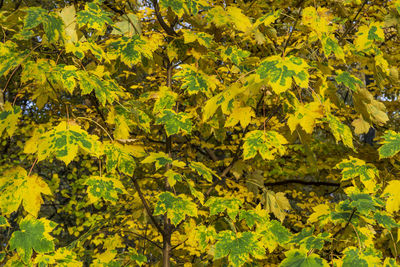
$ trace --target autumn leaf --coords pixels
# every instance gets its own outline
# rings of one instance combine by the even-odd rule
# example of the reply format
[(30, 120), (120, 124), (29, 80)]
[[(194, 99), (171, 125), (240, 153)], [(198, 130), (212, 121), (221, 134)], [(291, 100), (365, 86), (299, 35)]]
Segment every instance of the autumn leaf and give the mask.
[(26, 212), (27, 212), (36, 218), (42, 205), (44, 202), (40, 194), (53, 195), (47, 183), (36, 174), (28, 175), (25, 169), (18, 167), (4, 172), (3, 173), (0, 179), (0, 209), (3, 214), (10, 214), (18, 210), (19, 206), (22, 204)]
[(194, 203), (184, 195), (175, 196), (169, 192), (162, 192), (158, 197), (158, 201), (155, 207), (154, 211), (154, 215), (161, 215), (166, 213), (171, 220), (172, 224), (175, 225), (179, 224), (183, 220), (184, 220), (186, 216), (197, 217), (197, 208), (195, 203)]
[(89, 203), (96, 203), (101, 197), (105, 200), (110, 201), (115, 203), (118, 199), (118, 194), (126, 193), (125, 189), (122, 183), (116, 177), (108, 176), (110, 177), (102, 176), (90, 176), (85, 182), (86, 185), (88, 185), (87, 191), (89, 199)]
[(243, 156), (244, 160), (252, 158), (256, 156), (257, 152), (259, 152), (262, 158), (271, 160), (275, 158), (276, 154), (281, 155), (285, 154), (286, 148), (282, 145), (287, 144), (287, 140), (283, 136), (278, 133), (274, 131), (262, 132), (264, 131), (256, 130), (247, 133), (244, 139), (243, 150), (244, 148)]
[(62, 121), (55, 127), (49, 131), (41, 134), (36, 132), (37, 135), (32, 137), (28, 142), (28, 144), (25, 148), (25, 153), (37, 153), (38, 157), (38, 161), (44, 160), (52, 155), (61, 160), (67, 165), (76, 157), (79, 148), (88, 153), (95, 155), (100, 155), (102, 152), (97, 137), (89, 134), (76, 124), (70, 122)]
[(38, 253), (46, 253), (54, 251), (55, 246), (53, 241), (53, 237), (49, 234), (55, 226), (55, 223), (44, 218), (37, 219), (30, 217), (26, 217), (19, 222), (20, 231), (15, 231), (12, 235), (10, 241), (10, 249), (12, 250), (16, 249), (18, 253), (24, 262), (27, 264), (33, 253), (33, 250)]

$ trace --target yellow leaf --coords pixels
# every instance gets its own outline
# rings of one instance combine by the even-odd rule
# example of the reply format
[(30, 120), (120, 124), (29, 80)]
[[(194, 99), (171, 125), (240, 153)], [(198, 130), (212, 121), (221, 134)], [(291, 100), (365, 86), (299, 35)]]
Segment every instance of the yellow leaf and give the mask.
[(390, 181), (383, 193), (383, 195), (384, 195), (388, 194), (389, 196), (386, 203), (386, 210), (390, 213), (396, 212), (396, 211), (400, 210), (400, 196), (399, 192), (400, 184), (400, 180), (392, 180), (394, 181)]
[(241, 126), (241, 127), (245, 128), (247, 125), (251, 123), (251, 117), (255, 117), (255, 113), (251, 107), (240, 107), (240, 106), (239, 102), (235, 102), (233, 111), (227, 120), (224, 127), (230, 127), (235, 126), (239, 121)]
[(352, 122), (352, 126), (355, 127), (355, 131), (353, 132), (358, 135), (363, 134), (368, 132), (370, 127), (369, 123), (363, 120), (362, 116), (360, 116), (360, 117)]
[(297, 125), (299, 125), (303, 128), (305, 132), (311, 134), (313, 131), (315, 124), (315, 120), (323, 117), (323, 107), (321, 103), (315, 102), (310, 102), (312, 103), (308, 103), (305, 105), (301, 104), (297, 104), (295, 114), (291, 114), (289, 117), (288, 121), (288, 125), (292, 133), (295, 130)]
[(291, 209), (290, 203), (289, 202), (284, 193), (280, 192), (276, 193), (272, 191), (268, 190), (266, 190), (263, 195), (263, 199), (265, 207), (267, 211), (267, 212), (272, 213), (281, 221), (283, 221), (286, 215), (284, 210), (288, 210)]

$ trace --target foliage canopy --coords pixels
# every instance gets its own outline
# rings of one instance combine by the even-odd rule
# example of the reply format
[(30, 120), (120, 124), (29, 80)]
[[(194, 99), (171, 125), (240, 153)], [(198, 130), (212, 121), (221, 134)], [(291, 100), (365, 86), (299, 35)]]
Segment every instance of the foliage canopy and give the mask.
[(136, 265), (189, 266), (398, 266), (399, 251), (400, 187), (399, 69), (400, 63), (400, 1), (316, 0), (265, 1), (257, 0), (95, 0), (91, 1), (49, 0), (22, 1), (0, 0), (0, 264), (7, 266), (128, 266)]

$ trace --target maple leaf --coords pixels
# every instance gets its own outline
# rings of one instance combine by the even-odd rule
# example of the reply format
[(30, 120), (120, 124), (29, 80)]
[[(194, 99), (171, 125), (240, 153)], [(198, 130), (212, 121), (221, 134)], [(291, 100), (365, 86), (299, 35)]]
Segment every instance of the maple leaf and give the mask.
[(245, 127), (251, 123), (251, 118), (256, 116), (255, 115), (254, 110), (250, 107), (241, 107), (239, 103), (240, 102), (235, 102), (234, 105), (232, 112), (229, 117), (226, 121), (224, 127), (230, 127), (234, 126), (238, 123), (240, 122), (241, 127), (245, 128)]
[(282, 225), (279, 221), (275, 220), (271, 220), (271, 221), (263, 223), (257, 228), (257, 232), (262, 236), (261, 241), (264, 245), (269, 251), (271, 253), (280, 245), (282, 246), (286, 244), (290, 241), (292, 235), (291, 234), (289, 230)]
[(303, 128), (305, 132), (311, 134), (313, 131), (315, 124), (315, 120), (323, 117), (323, 107), (321, 103), (315, 102), (311, 102), (304, 105), (299, 103), (295, 105), (295, 114), (290, 115), (287, 123), (292, 133), (295, 130), (297, 125), (299, 125)]
[(27, 30), (34, 28), (43, 23), (43, 28), (47, 39), (49, 43), (54, 43), (60, 40), (64, 40), (65, 38), (64, 24), (63, 21), (58, 14), (52, 12), (50, 13), (46, 10), (39, 7), (29, 7), (24, 10), (27, 14), (24, 20), (24, 29)]
[(216, 239), (218, 240), (215, 245), (214, 259), (219, 259), (228, 256), (229, 261), (232, 266), (241, 266), (248, 260), (250, 255), (252, 255), (257, 258), (262, 258), (265, 253), (264, 249), (260, 245), (254, 233), (250, 232), (235, 233), (231, 231), (222, 231), (218, 233)]
[(79, 27), (88, 26), (86, 27), (91, 28), (97, 30), (101, 33), (105, 31), (107, 23), (108, 24), (112, 26), (113, 22), (110, 17), (111, 15), (110, 13), (105, 11), (101, 9), (97, 3), (93, 2), (88, 2), (90, 3), (86, 3), (84, 10), (81, 10), (77, 12), (77, 14), (76, 19)]
[(356, 92), (360, 86), (364, 86), (363, 85), (362, 81), (349, 73), (345, 71), (342, 71), (338, 70), (338, 74), (335, 78), (335, 80), (339, 83), (341, 83), (352, 90), (354, 92)]
[(108, 177), (104, 176), (90, 176), (85, 182), (86, 185), (88, 185), (87, 191), (89, 199), (89, 203), (95, 203), (101, 198), (115, 203), (118, 199), (118, 194), (122, 194), (126, 192), (122, 183), (118, 179), (111, 176)]
[(400, 197), (398, 193), (398, 189), (400, 188), (400, 181), (398, 180), (392, 180), (394, 181), (389, 181), (389, 182), (385, 189), (384, 188), (383, 196), (388, 195), (388, 198), (386, 202), (386, 210), (390, 213), (396, 212), (396, 211), (400, 210)]
[(163, 152), (159, 152), (155, 153), (150, 153), (150, 155), (140, 162), (143, 163), (151, 163), (155, 162), (156, 171), (157, 170), (167, 164), (168, 164), (172, 163), (172, 159), (166, 154)]
[(287, 144), (287, 140), (283, 136), (278, 133), (274, 131), (270, 131), (266, 132), (259, 130), (254, 130), (256, 131), (251, 131), (247, 133), (244, 139), (243, 150), (244, 148), (243, 155), (244, 160), (252, 158), (256, 156), (258, 151), (263, 159), (274, 159), (276, 154), (283, 155), (287, 149), (282, 145)]
[(166, 109), (161, 112), (160, 116), (156, 119), (156, 124), (164, 124), (167, 135), (170, 136), (178, 133), (181, 131), (187, 134), (191, 133), (192, 127), (192, 123), (187, 113), (182, 112), (176, 113), (172, 110)]
[(220, 179), (221, 179), (216, 173), (207, 167), (203, 164), (199, 162), (191, 162), (189, 165), (190, 168), (195, 171), (209, 182), (212, 182), (212, 177), (214, 176)]
[(142, 61), (142, 57), (148, 58), (152, 58), (152, 52), (157, 48), (158, 44), (156, 37), (151, 43), (147, 38), (138, 35), (134, 35), (129, 38), (125, 36), (121, 36), (121, 37), (115, 40), (111, 40), (107, 43), (108, 49), (108, 55), (113, 59), (119, 57), (121, 58), (121, 61), (130, 67), (139, 63)]
[(102, 153), (98, 139), (98, 137), (90, 134), (83, 130), (77, 125), (70, 122), (62, 121), (55, 127), (49, 131), (41, 134), (37, 132), (28, 142), (24, 149), (25, 153), (38, 153), (38, 161), (44, 160), (52, 155), (61, 160), (67, 165), (76, 157), (79, 148), (80, 148), (88, 153), (99, 156)]
[(213, 41), (213, 36), (207, 33), (203, 32), (198, 32), (187, 30), (182, 30), (183, 32), (184, 42), (187, 43), (197, 42), (201, 45), (206, 47), (210, 47)]
[(380, 159), (381, 158), (385, 158), (392, 157), (397, 154), (400, 150), (400, 134), (397, 133), (393, 131), (389, 130), (381, 137), (385, 139), (382, 143), (382, 145), (378, 150)]
[(290, 210), (291, 206), (287, 198), (286, 198), (284, 193), (280, 192), (276, 193), (272, 191), (268, 190), (265, 190), (262, 195), (262, 199), (264, 206), (267, 211), (267, 212), (272, 213), (281, 221), (283, 221), (286, 215), (284, 210)]
[(4, 75), (7, 75), (10, 70), (15, 68), (16, 67), (23, 61), (25, 57), (28, 53), (28, 51), (18, 51), (17, 49), (17, 45), (11, 41), (7, 40), (9, 41), (4, 42), (0, 42), (0, 59), (1, 63), (0, 68), (0, 77)]
[(259, 76), (260, 79), (265, 80), (271, 86), (275, 93), (279, 94), (286, 91), (291, 88), (292, 82), (292, 78), (300, 87), (304, 88), (308, 88), (309, 78), (308, 70), (309, 66), (303, 59), (297, 57), (291, 56), (283, 58), (279, 56), (272, 56), (265, 59), (260, 65), (257, 69), (256, 72)]
[(154, 215), (161, 215), (166, 213), (171, 220), (172, 224), (176, 225), (180, 223), (186, 216), (197, 217), (197, 205), (190, 200), (186, 196), (182, 194), (178, 196), (175, 196), (169, 192), (162, 192), (158, 197), (158, 201), (154, 209)]
[(357, 36), (354, 42), (354, 45), (358, 51), (367, 52), (371, 52), (375, 41), (381, 42), (385, 40), (384, 33), (382, 27), (382, 23), (378, 22), (372, 22), (369, 26), (363, 25), (359, 28), (357, 33), (356, 34)]
[(210, 214), (211, 216), (225, 211), (226, 210), (228, 216), (234, 221), (239, 211), (239, 207), (241, 206), (241, 201), (235, 198), (234, 198), (233, 198), (211, 197), (204, 205), (210, 208)]
[(44, 218), (37, 219), (30, 217), (26, 217), (19, 222), (20, 231), (15, 231), (12, 235), (10, 241), (10, 249), (12, 250), (16, 249), (18, 253), (22, 259), (24, 263), (28, 263), (29, 260), (33, 254), (33, 250), (38, 253), (46, 253), (54, 251), (54, 245), (53, 238), (49, 234), (55, 226), (55, 223)]
[(370, 266), (379, 265), (380, 263), (380, 259), (375, 255), (368, 255), (368, 252), (360, 251), (358, 248), (350, 246), (351, 247), (347, 247), (344, 251), (343, 262), (343, 266)]
[[(344, 160), (336, 165), (336, 168), (342, 169), (342, 181), (353, 180), (359, 176), (360, 180), (365, 186), (366, 192), (371, 193), (376, 192), (380, 187), (378, 183), (376, 178), (379, 177), (379, 173), (377, 169), (371, 165), (367, 165), (365, 161), (355, 158), (350, 156), (348, 160)], [(353, 184), (355, 184), (354, 180)]]
[(281, 261), (280, 267), (303, 267), (308, 266), (323, 267), (327, 267), (329, 266), (326, 260), (321, 258), (316, 254), (309, 254), (307, 249), (294, 249), (284, 253), (286, 257), (282, 262)]
[(136, 164), (132, 155), (135, 153), (135, 147), (128, 145), (124, 145), (117, 143), (106, 143), (104, 147), (104, 153), (106, 156), (106, 168), (108, 172), (114, 172), (118, 166), (118, 170), (127, 175), (132, 176), (135, 168)]
[(336, 140), (336, 142), (342, 141), (344, 145), (353, 149), (354, 150), (353, 142), (352, 138), (353, 138), (350, 128), (346, 125), (342, 123), (334, 116), (330, 114), (328, 114), (327, 119), (328, 120), (330, 129)]
[(13, 107), (9, 102), (4, 103), (4, 108), (2, 112), (0, 112), (0, 137), (3, 133), (7, 133), (7, 134), (10, 138), (14, 133), (17, 128), (20, 116), (22, 115), (21, 113), (21, 109), (18, 105)]
[(0, 179), (0, 209), (3, 214), (10, 214), (15, 211), (17, 211), (20, 205), (22, 204), (26, 212), (36, 217), (37, 217), (43, 201), (41, 194), (52, 195), (50, 188), (44, 180), (35, 174), (28, 175), (25, 169), (19, 167), (3, 172), (3, 173)]
[(196, 69), (192, 66), (184, 64), (185, 65), (181, 65), (181, 69), (173, 77), (177, 79), (182, 81), (182, 88), (186, 90), (190, 96), (191, 95), (201, 92), (210, 97), (213, 91), (216, 87), (215, 81), (210, 77), (201, 71)]

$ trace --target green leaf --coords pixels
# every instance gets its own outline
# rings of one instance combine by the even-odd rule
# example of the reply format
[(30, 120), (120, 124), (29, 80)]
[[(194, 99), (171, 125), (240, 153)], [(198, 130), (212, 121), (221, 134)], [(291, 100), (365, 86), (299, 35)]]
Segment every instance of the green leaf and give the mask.
[(214, 227), (213, 226), (209, 226), (201, 225), (197, 227), (196, 228), (195, 234), (198, 241), (198, 243), (200, 247), (200, 250), (203, 251), (207, 248), (208, 244), (214, 240), (217, 235)]
[(52, 12), (50, 13), (46, 10), (39, 7), (29, 7), (24, 10), (27, 14), (24, 20), (24, 30), (28, 30), (36, 27), (43, 23), (43, 28), (46, 35), (47, 41), (50, 43), (54, 43), (60, 40), (64, 40), (65, 38), (64, 25), (63, 21), (58, 14)]
[(100, 197), (107, 201), (110, 201), (114, 203), (118, 200), (118, 194), (122, 194), (126, 193), (123, 184), (118, 179), (111, 176), (107, 177), (105, 176), (90, 176), (85, 182), (86, 185), (88, 185), (87, 191), (89, 199), (89, 204), (99, 201)]
[(114, 172), (118, 166), (118, 170), (127, 175), (132, 177), (136, 164), (132, 155), (135, 149), (134, 147), (127, 145), (123, 145), (115, 142), (113, 143), (108, 143), (105, 145), (104, 152), (106, 156), (106, 168), (108, 172)]
[(176, 134), (177, 134), (181, 131), (186, 134), (190, 134), (192, 129), (192, 123), (187, 113), (182, 112), (176, 113), (172, 110), (167, 110), (167, 109), (162, 111), (160, 115), (156, 120), (156, 124), (164, 124), (167, 135), (170, 136)]
[(169, 185), (172, 187), (177, 183), (175, 182), (181, 182), (183, 178), (180, 174), (175, 172), (170, 169), (168, 171), (163, 174), (167, 177)]
[(213, 41), (213, 36), (204, 32), (195, 31), (187, 30), (182, 30), (185, 44), (188, 43), (196, 42), (196, 41), (201, 45), (205, 47), (210, 47)]
[(76, 156), (79, 148), (93, 155), (98, 156), (102, 153), (99, 140), (97, 136), (91, 135), (72, 122), (62, 121), (54, 128), (42, 134), (36, 133), (28, 142), (25, 147), (25, 153), (38, 153), (38, 161), (43, 160), (53, 155), (58, 159), (63, 161), (67, 166)]
[(333, 35), (324, 35), (321, 41), (325, 56), (328, 57), (333, 53), (338, 59), (342, 59), (343, 61), (345, 60), (345, 56), (343, 50), (336, 39)]
[(376, 192), (380, 187), (379, 183), (376, 181), (379, 176), (379, 172), (374, 166), (366, 164), (365, 161), (355, 158), (350, 156), (348, 160), (344, 160), (335, 166), (337, 168), (342, 169), (341, 174), (342, 172), (342, 181), (353, 180), (359, 176), (360, 180), (364, 185), (366, 189), (366, 192), (371, 193)]
[(77, 18), (76, 16), (77, 22), (79, 27), (86, 26), (89, 28), (93, 29), (98, 30), (101, 35), (106, 29), (106, 24), (110, 24), (109, 25), (113, 24), (113, 23), (110, 17), (111, 15), (110, 13), (105, 11), (101, 9), (97, 3), (91, 2), (90, 3), (86, 3), (85, 8), (85, 9), (78, 12), (77, 13)]
[(190, 96), (191, 95), (201, 92), (205, 94), (206, 96), (211, 97), (213, 91), (216, 87), (215, 81), (210, 77), (201, 71), (194, 67), (186, 64), (180, 66), (181, 68), (173, 77), (177, 79), (182, 81), (182, 88), (186, 90)]
[(399, 267), (400, 265), (397, 264), (396, 259), (392, 258), (385, 258), (383, 265), (383, 267)]
[(308, 70), (309, 66), (303, 59), (297, 57), (291, 56), (283, 58), (279, 56), (272, 56), (265, 59), (260, 65), (257, 69), (256, 72), (259, 76), (260, 79), (264, 80), (271, 86), (275, 93), (279, 94), (286, 91), (291, 88), (292, 82), (292, 78), (300, 87), (304, 88), (308, 88), (309, 78)]
[(294, 249), (289, 251), (285, 252), (286, 258), (281, 262), (280, 267), (313, 267), (327, 267), (329, 266), (326, 260), (321, 258), (317, 255), (316, 254), (312, 254), (308, 255), (308, 251), (307, 250), (299, 249)]
[(358, 248), (352, 247), (348, 247), (344, 250), (343, 255), (344, 253), (343, 260), (343, 267), (351, 267), (358, 266), (362, 267), (377, 266), (381, 263), (379, 258), (375, 256), (372, 256), (367, 254), (362, 251), (360, 252)]
[(197, 206), (183, 194), (176, 196), (169, 192), (162, 192), (158, 197), (158, 201), (154, 209), (154, 215), (161, 215), (167, 213), (168, 219), (169, 217), (173, 225), (177, 225), (183, 220), (184, 220), (186, 216), (197, 217)]
[(385, 158), (393, 157), (395, 155), (400, 151), (400, 134), (397, 133), (393, 131), (390, 130), (385, 132), (386, 133), (382, 136), (383, 140), (382, 145), (378, 150), (380, 159)]
[(261, 225), (257, 227), (257, 232), (262, 236), (261, 240), (264, 245), (269, 251), (271, 253), (275, 250), (278, 245), (282, 246), (289, 242), (292, 234), (291, 234), (289, 230), (282, 225), (282, 223), (276, 220), (273, 220), (268, 222), (260, 224)]
[(183, 0), (185, 1), (179, 0), (161, 0), (159, 1), (160, 7), (161, 7), (166, 9), (171, 8), (172, 11), (179, 16), (182, 16), (186, 11), (186, 13), (196, 15), (201, 10), (207, 9), (208, 4), (206, 1), (202, 0)]
[(21, 116), (21, 109), (18, 105), (13, 107), (9, 102), (5, 102), (4, 108), (2, 112), (0, 112), (0, 137), (3, 133), (7, 133), (7, 134), (10, 138), (14, 133), (17, 128), (19, 120)]
[(24, 59), (29, 52), (27, 51), (22, 51), (17, 49), (17, 45), (14, 43), (10, 41), (5, 41), (7, 42), (0, 42), (0, 77), (4, 75), (7, 75), (10, 70), (13, 69), (19, 65)]
[(338, 75), (335, 78), (336, 82), (341, 83), (345, 86), (352, 90), (353, 92), (357, 92), (360, 86), (361, 88), (363, 85), (362, 81), (356, 77), (345, 71), (337, 70)]
[(374, 212), (374, 218), (378, 224), (384, 227), (390, 231), (392, 228), (396, 228), (400, 226), (391, 216), (382, 212)]
[(229, 46), (225, 48), (222, 48), (221, 53), (222, 58), (227, 61), (228, 59), (236, 65), (239, 66), (244, 59), (250, 55), (250, 53), (251, 52), (237, 48), (237, 46)]
[(53, 71), (49, 72), (48, 75), (48, 79), (52, 84), (56, 84), (58, 83), (62, 85), (71, 95), (76, 87), (78, 77), (77, 73), (77, 69), (75, 66), (71, 65), (62, 65), (60, 64), (53, 68)]
[(373, 22), (368, 26), (364, 25), (360, 26), (357, 33), (356, 34), (356, 38), (354, 41), (354, 45), (357, 50), (357, 51), (361, 51), (366, 53), (373, 52), (374, 44), (375, 41), (379, 42), (383, 42), (385, 39), (385, 37), (383, 29), (383, 23), (381, 22)]
[(114, 101), (119, 99), (119, 96), (123, 95), (123, 90), (115, 81), (110, 79), (108, 80), (103, 79), (96, 75), (89, 73), (85, 71), (80, 71), (76, 73), (78, 75), (82, 92), (81, 94), (84, 95), (88, 94), (94, 91), (96, 96), (100, 103), (100, 104), (104, 106), (106, 102), (112, 104)]
[(265, 251), (260, 245), (254, 233), (250, 232), (237, 233), (237, 234), (231, 231), (223, 231), (219, 232), (216, 239), (218, 240), (215, 245), (214, 260), (219, 259), (228, 256), (229, 263), (233, 266), (241, 266), (245, 263), (249, 261), (250, 255), (251, 255), (257, 258), (260, 258), (265, 255)]
[(328, 114), (327, 119), (328, 120), (330, 129), (336, 140), (336, 142), (342, 141), (344, 145), (353, 149), (354, 151), (353, 141), (353, 137), (350, 128), (346, 125), (340, 122), (337, 117), (334, 116), (330, 114)]
[(326, 232), (318, 234), (317, 236), (313, 236), (314, 227), (310, 228), (303, 228), (301, 232), (293, 237), (290, 242), (291, 243), (302, 246), (303, 247), (308, 250), (313, 249), (319, 249), (319, 250), (323, 248), (325, 241), (330, 241), (329, 237), (328, 239), (329, 233)]
[(156, 94), (156, 100), (154, 104), (153, 111), (154, 114), (159, 114), (157, 113), (161, 112), (166, 109), (173, 109), (173, 108), (176, 104), (177, 94), (173, 92), (170, 88), (165, 86), (161, 86)]
[(210, 208), (210, 216), (226, 211), (227, 215), (234, 221), (239, 211), (239, 209), (242, 204), (240, 200), (235, 198), (212, 197), (211, 197), (205, 204), (205, 206)]
[(33, 250), (38, 253), (46, 253), (54, 251), (54, 247), (53, 238), (49, 234), (55, 226), (56, 224), (44, 218), (37, 219), (30, 217), (26, 217), (19, 223), (20, 231), (16, 231), (13, 233), (9, 242), (11, 251), (12, 250), (16, 249), (22, 260), (27, 264), (33, 253)]
[(140, 162), (143, 163), (151, 163), (155, 162), (156, 171), (157, 170), (167, 164), (171, 164), (172, 163), (172, 159), (166, 154), (163, 152), (159, 152), (155, 153), (153, 151), (150, 155)]
[(251, 228), (257, 223), (265, 222), (268, 218), (268, 216), (262, 217), (254, 210), (240, 210), (239, 216), (239, 220), (245, 220), (245, 221), (249, 228)]
[(52, 192), (45, 181), (35, 174), (29, 176), (25, 169), (17, 167), (3, 172), (0, 178), (0, 209), (4, 215), (7, 215), (18, 210), (19, 206), (22, 204), (26, 212), (36, 217), (38, 214), (42, 204), (43, 204), (43, 200), (40, 194), (52, 195)]
[(247, 133), (244, 139), (243, 150), (244, 148), (243, 155), (244, 160), (252, 158), (256, 156), (257, 152), (260, 153), (261, 157), (266, 160), (270, 160), (274, 159), (277, 154), (282, 156), (285, 152), (286, 148), (282, 145), (287, 144), (287, 140), (283, 136), (278, 133), (274, 131), (270, 131), (266, 132), (259, 130), (255, 130)]
[(111, 58), (115, 58), (120, 57), (122, 62), (126, 64), (127, 66), (132, 67), (132, 66), (142, 62), (142, 57), (150, 59), (152, 58), (152, 52), (158, 47), (158, 43), (155, 38), (152, 42), (144, 37), (138, 35), (134, 35), (130, 38), (123, 36), (115, 40), (112, 40), (107, 43), (108, 47), (108, 54)]
[(199, 162), (191, 162), (189, 165), (190, 168), (194, 171), (195, 171), (209, 182), (212, 182), (212, 177), (214, 176), (220, 179), (221, 179), (216, 173), (207, 167), (203, 164)]

